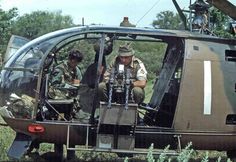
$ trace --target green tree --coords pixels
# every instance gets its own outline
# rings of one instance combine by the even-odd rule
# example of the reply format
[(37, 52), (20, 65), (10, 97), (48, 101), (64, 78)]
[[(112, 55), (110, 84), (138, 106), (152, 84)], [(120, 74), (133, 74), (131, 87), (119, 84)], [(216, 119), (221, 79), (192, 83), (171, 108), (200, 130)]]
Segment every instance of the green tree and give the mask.
[(165, 43), (147, 42), (135, 42), (134, 44), (133, 42), (133, 47), (135, 50), (135, 56), (136, 56), (142, 60), (145, 65), (148, 72), (148, 79), (150, 80), (155, 79), (156, 75), (159, 74), (159, 70), (161, 69), (162, 63), (163, 58), (166, 50), (167, 45)]
[(13, 8), (8, 11), (5, 11), (0, 8), (0, 54), (4, 55), (7, 45), (7, 43), (11, 35), (12, 25), (12, 24), (14, 20), (17, 16), (18, 15), (18, 11), (17, 8)]
[(233, 36), (229, 33), (227, 28), (229, 27), (230, 21), (232, 21), (232, 19), (216, 8), (214, 7), (213, 6), (210, 10), (210, 20), (211, 24), (210, 24), (213, 31), (217, 36), (229, 38)]
[(175, 12), (169, 11), (165, 11), (158, 13), (156, 17), (157, 19), (152, 22), (153, 27), (157, 28), (172, 29), (183, 29), (183, 23), (182, 23), (180, 18), (179, 15), (174, 13)]
[(56, 12), (40, 11), (36, 11), (29, 14), (26, 14), (17, 18), (14, 24), (13, 33), (17, 35), (19, 35), (25, 37), (29, 39), (33, 39), (47, 33), (57, 30), (69, 27), (74, 26), (73, 21), (71, 16), (65, 16), (61, 15), (61, 11)]

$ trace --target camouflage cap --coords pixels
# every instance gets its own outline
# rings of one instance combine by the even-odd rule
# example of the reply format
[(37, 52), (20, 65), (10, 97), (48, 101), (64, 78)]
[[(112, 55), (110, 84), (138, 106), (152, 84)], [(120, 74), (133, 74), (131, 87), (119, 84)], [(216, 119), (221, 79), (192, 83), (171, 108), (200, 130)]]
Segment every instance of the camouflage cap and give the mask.
[(123, 45), (119, 47), (118, 54), (120, 56), (133, 56), (134, 54), (134, 50), (128, 45)]

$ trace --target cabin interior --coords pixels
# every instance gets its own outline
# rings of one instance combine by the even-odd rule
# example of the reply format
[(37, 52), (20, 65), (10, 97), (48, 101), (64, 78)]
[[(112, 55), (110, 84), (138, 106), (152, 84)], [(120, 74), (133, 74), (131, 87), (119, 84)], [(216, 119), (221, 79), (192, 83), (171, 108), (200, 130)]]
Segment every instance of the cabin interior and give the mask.
[[(84, 58), (79, 65), (83, 75), (90, 65), (94, 63), (96, 50), (95, 45), (99, 40), (99, 56), (97, 65), (100, 66), (102, 63), (103, 52), (101, 52), (104, 45), (109, 41), (113, 43), (113, 48), (111, 54), (105, 56), (106, 66), (108, 66), (109, 62), (116, 56), (119, 45), (126, 43), (130, 44), (136, 52), (135, 56), (141, 59), (144, 63), (148, 72), (148, 83), (145, 89), (146, 96), (144, 102), (138, 106), (137, 113), (137, 125), (146, 126), (154, 126), (171, 128), (176, 108), (181, 80), (182, 69), (184, 57), (184, 42), (180, 38), (174, 37), (137, 34), (115, 33), (87, 33), (85, 34), (75, 35), (65, 38), (53, 38), (25, 51), (13, 61), (11, 65), (5, 70), (6, 74), (3, 80), (5, 87), (4, 91), (5, 95), (2, 99), (2, 103), (6, 102), (10, 103), (13, 117), (26, 118), (35, 118), (39, 121), (52, 121), (56, 120), (89, 123), (93, 122), (98, 124), (99, 116), (99, 105), (97, 99), (97, 84), (100, 82), (97, 80), (92, 88), (87, 89), (83, 87), (86, 83), (86, 81), (78, 87), (70, 87), (65, 91), (75, 91), (80, 96), (78, 100), (74, 98), (58, 98), (49, 93), (50, 88), (51, 75), (57, 65), (67, 59), (68, 51), (74, 48), (78, 49), (84, 54)], [(78, 116), (81, 109), (85, 117), (81, 120)], [(23, 105), (27, 107), (23, 114), (19, 113)], [(94, 77), (97, 79), (101, 77), (99, 74), (94, 73)], [(22, 97), (30, 102), (21, 101)], [(122, 110), (124, 105), (120, 105)]]

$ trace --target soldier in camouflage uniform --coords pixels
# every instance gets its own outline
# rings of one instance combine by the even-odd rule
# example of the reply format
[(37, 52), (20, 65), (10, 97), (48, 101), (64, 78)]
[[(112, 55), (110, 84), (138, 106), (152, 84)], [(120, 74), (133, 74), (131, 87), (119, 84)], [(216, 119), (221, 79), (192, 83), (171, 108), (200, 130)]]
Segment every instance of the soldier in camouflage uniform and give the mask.
[(118, 52), (118, 56), (113, 60), (108, 68), (105, 73), (103, 82), (99, 84), (99, 88), (98, 92), (99, 94), (100, 100), (105, 101), (109, 100), (108, 99), (108, 88), (107, 84), (109, 80), (111, 73), (112, 68), (118, 68), (118, 64), (123, 64), (125, 69), (130, 69), (131, 71), (130, 82), (131, 80), (131, 97), (134, 101), (136, 103), (141, 103), (144, 99), (144, 89), (146, 85), (147, 77), (147, 72), (145, 67), (141, 60), (135, 57), (134, 54), (134, 50), (128, 45), (122, 45), (124, 46), (120, 46)]
[(77, 86), (79, 85), (82, 78), (82, 75), (80, 70), (78, 66), (77, 65), (81, 62), (83, 58), (83, 54), (80, 51), (76, 50), (71, 50), (69, 53), (68, 60), (63, 62), (63, 63), (58, 65), (53, 72), (50, 80), (51, 86), (49, 90), (49, 94), (51, 98), (58, 99), (62, 99), (74, 97), (73, 92), (66, 90), (72, 88), (73, 86)]

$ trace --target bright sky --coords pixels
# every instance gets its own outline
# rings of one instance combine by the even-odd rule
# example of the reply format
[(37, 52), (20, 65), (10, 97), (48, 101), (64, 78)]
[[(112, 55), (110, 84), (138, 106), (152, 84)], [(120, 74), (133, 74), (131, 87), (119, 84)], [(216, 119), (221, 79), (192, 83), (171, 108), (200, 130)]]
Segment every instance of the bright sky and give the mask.
[[(74, 23), (78, 24), (82, 24), (82, 17), (85, 21), (85, 25), (93, 24), (100, 24), (118, 26), (125, 16), (129, 17), (130, 22), (134, 24), (138, 22), (137, 27), (150, 27), (150, 25), (155, 18), (157, 13), (168, 10), (172, 11), (177, 12), (171, 0), (0, 0), (0, 5), (3, 10), (8, 10), (13, 7), (17, 7), (20, 15), (34, 11), (40, 10), (55, 11), (62, 11), (62, 15), (69, 15), (73, 17)], [(177, 0), (177, 1), (182, 9), (188, 9), (189, 4), (189, 0)], [(236, 0), (229, 0), (233, 3), (236, 4)], [(141, 19), (145, 14), (147, 13), (145, 17)], [(194, 2), (194, 0), (191, 1)]]

